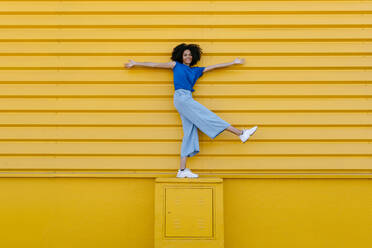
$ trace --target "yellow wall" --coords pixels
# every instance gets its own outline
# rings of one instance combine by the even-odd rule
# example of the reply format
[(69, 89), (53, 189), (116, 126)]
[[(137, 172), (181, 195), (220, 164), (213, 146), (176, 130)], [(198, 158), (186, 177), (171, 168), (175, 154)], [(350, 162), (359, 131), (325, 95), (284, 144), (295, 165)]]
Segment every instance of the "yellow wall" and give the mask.
[[(0, 247), (71, 248), (92, 247), (96, 248), (107, 247), (113, 248), (126, 247), (148, 248), (154, 246), (154, 179), (125, 178), (3, 178), (0, 181), (0, 234)], [(311, 248), (348, 247), (368, 248), (372, 242), (372, 194), (371, 179), (257, 179), (223, 179), (224, 195), (225, 248), (252, 247), (256, 248), (269, 247), (296, 247)]]
[(139, 67), (128, 70), (123, 66), (130, 58), (139, 61), (168, 62), (173, 47), (182, 42), (200, 44), (205, 54), (198, 66), (204, 66), (233, 61), (237, 56), (246, 58), (246, 63), (209, 72), (196, 83), (194, 98), (239, 129), (259, 125), (257, 133), (244, 146), (233, 133), (224, 132), (213, 141), (200, 131), (200, 154), (188, 160), (190, 167), (197, 170), (294, 170), (371, 170), (372, 133), (370, 69), (371, 61), (371, 29), (365, 25), (371, 23), (372, 1), (0, 1), (0, 55), (0, 107), (1, 169), (122, 169), (174, 171), (178, 168), (182, 134), (181, 120), (173, 104), (173, 79), (171, 70)]
[(92, 178), (88, 179), (74, 178), (28, 178), (27, 180), (18, 178), (1, 178), (0, 183), (0, 188), (5, 190), (0, 190), (0, 216), (1, 220), (0, 233), (0, 247), (9, 248), (17, 248), (28, 247), (32, 248), (101, 247), (153, 247), (154, 231), (154, 187), (153, 180), (135, 179), (136, 178), (123, 180), (113, 178), (109, 179)]
[(154, 177), (174, 177), (178, 168), (182, 138), (182, 122), (173, 104), (173, 76), (171, 70), (136, 67), (129, 70), (123, 66), (130, 59), (142, 62), (169, 62), (173, 47), (183, 42), (200, 44), (205, 54), (197, 66), (229, 62), (238, 57), (245, 57), (246, 63), (208, 72), (195, 84), (194, 98), (237, 128), (259, 127), (255, 135), (245, 144), (228, 131), (213, 140), (200, 131), (200, 153), (188, 161), (188, 166), (202, 177), (224, 177), (225, 247), (365, 247), (371, 243), (372, 203), (371, 195), (372, 161), (371, 41), (372, 1), (4, 1), (0, 2), (0, 208), (1, 230), (0, 247), (81, 247), (82, 242), (89, 247), (150, 247), (153, 243)]

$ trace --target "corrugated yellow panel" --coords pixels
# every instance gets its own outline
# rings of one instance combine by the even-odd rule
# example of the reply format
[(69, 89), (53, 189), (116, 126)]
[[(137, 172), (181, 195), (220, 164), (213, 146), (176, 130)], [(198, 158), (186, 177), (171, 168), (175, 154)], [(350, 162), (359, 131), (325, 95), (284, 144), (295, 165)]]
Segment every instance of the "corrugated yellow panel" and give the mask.
[(195, 86), (194, 98), (236, 127), (245, 129), (256, 124), (261, 128), (248, 144), (242, 145), (237, 137), (226, 131), (213, 141), (200, 132), (201, 149), (199, 157), (189, 160), (194, 169), (216, 170), (275, 169), (371, 169), (371, 79), (371, 30), (367, 25), (371, 24), (372, 1), (0, 1), (0, 143), (1, 147), (0, 168), (96, 168), (128, 169), (171, 170), (177, 167), (182, 139), (182, 123), (173, 105), (172, 71), (166, 69), (142, 68), (125, 69), (124, 65), (129, 59), (151, 62), (169, 62), (173, 47), (182, 42), (200, 44), (205, 54), (198, 65), (204, 66), (231, 61), (237, 57), (245, 57), (246, 64), (208, 72)]

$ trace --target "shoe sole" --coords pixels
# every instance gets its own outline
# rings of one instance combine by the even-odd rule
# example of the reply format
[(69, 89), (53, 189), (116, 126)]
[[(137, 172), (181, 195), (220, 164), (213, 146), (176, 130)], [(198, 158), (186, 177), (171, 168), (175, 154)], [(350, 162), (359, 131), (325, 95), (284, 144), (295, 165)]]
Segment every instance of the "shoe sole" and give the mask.
[(176, 176), (176, 178), (198, 178), (200, 176), (192, 177), (182, 176), (180, 177)]

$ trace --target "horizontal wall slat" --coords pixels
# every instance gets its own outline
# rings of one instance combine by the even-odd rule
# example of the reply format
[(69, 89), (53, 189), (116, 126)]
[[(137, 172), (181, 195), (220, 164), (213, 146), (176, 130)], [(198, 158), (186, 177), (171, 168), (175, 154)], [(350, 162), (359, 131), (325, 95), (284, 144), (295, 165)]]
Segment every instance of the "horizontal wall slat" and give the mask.
[[(189, 160), (192, 169), (202, 170), (206, 170), (214, 175), (220, 171), (217, 170), (223, 170), (222, 173), (246, 173), (250, 170), (255, 170), (250, 172), (270, 170), (274, 170), (294, 173), (298, 170), (351, 170), (354, 172), (358, 170), (372, 170), (372, 158), (369, 156), (269, 156), (248, 156), (244, 157), (238, 156), (211, 156), (205, 155), (201, 156), (199, 152), (198, 158)], [(179, 156), (99, 156), (6, 156), (0, 156), (0, 169), (8, 169), (12, 170), (21, 169), (42, 169), (46, 170), (67, 169), (75, 170), (80, 169), (93, 169), (102, 170), (102, 164), (105, 170), (113, 169), (132, 170), (134, 167), (136, 171), (147, 170), (170, 170), (174, 172), (177, 168), (179, 164)]]
[(221, 15), (216, 14), (207, 16), (194, 14), (192, 15), (132, 15), (124, 14), (122, 15), (0, 15), (0, 26), (28, 26), (32, 25), (51, 26), (102, 26), (106, 25), (113, 26), (146, 26), (150, 27), (163, 26), (181, 26), (189, 28), (199, 26), (237, 26), (260, 26), (269, 25), (273, 26), (288, 25), (292, 26), (305, 25), (338, 25), (372, 25), (372, 14), (311, 14), (301, 15), (275, 14), (256, 15), (252, 14), (246, 15)]
[[(173, 82), (172, 69), (147, 68), (143, 67), (132, 68), (130, 71), (123, 66), (122, 70), (64, 70), (1, 70), (0, 77), (0, 82), (12, 82), (16, 81), (29, 82), (38, 82), (43, 81), (50, 82), (54, 81), (59, 82), (63, 81), (78, 82), (82, 81), (87, 82), (132, 82), (151, 83), (155, 85), (158, 83)], [(230, 82), (260, 82), (264, 81), (269, 82), (323, 82), (327, 81), (332, 82), (348, 81), (350, 82), (371, 80), (372, 76), (372, 70), (315, 70), (235, 70), (231, 67), (223, 70), (218, 69), (207, 72), (198, 80), (197, 84), (216, 82), (221, 82), (225, 83)]]
[[(208, 84), (204, 83), (193, 87), (196, 89), (193, 93), (193, 98), (202, 97), (251, 97), (255, 96), (278, 97), (303, 97), (310, 96), (314, 97), (329, 96), (339, 97), (350, 96), (348, 97), (372, 96), (372, 84), (353, 83), (345, 84), (298, 84), (294, 83), (290, 84), (235, 84), (231, 83), (221, 84)], [(51, 97), (55, 96), (59, 97), (63, 96), (67, 97), (80, 96), (90, 97), (94, 96), (127, 97), (138, 97), (142, 96), (155, 97), (173, 97), (174, 91), (174, 87), (172, 83), (164, 84), (110, 84), (106, 83), (98, 84), (0, 84), (0, 97), (17, 97), (21, 96), (36, 97)]]
[[(181, 141), (183, 137), (183, 132), (182, 127), (152, 127), (150, 136), (148, 132), (148, 127), (57, 127), (0, 127), (0, 140), (23, 140), (27, 139), (32, 140), (77, 140), (81, 139), (93, 141), (108, 140), (129, 140), (133, 141), (150, 140), (176, 140)], [(320, 141), (327, 140), (372, 140), (372, 127), (268, 127), (264, 126), (259, 128), (260, 134), (251, 137), (250, 140), (259, 141), (284, 141), (307, 140), (312, 141), (316, 140)], [(229, 132), (223, 132), (214, 140), (219, 141), (232, 141), (238, 138)], [(199, 131), (199, 141), (208, 141), (211, 139), (203, 133)]]
[[(0, 114), (0, 126), (7, 125), (67, 125), (92, 126), (100, 125), (143, 126), (151, 127), (160, 125), (173, 126), (183, 126), (178, 113), (174, 109), (174, 113), (143, 113), (139, 112), (133, 113), (83, 113), (65, 113), (61, 112), (47, 113), (34, 112), (24, 113), (14, 113), (4, 112)], [(365, 125), (372, 126), (372, 113), (369, 111), (359, 113), (328, 113), (315, 113), (311, 112), (307, 113), (237, 113), (230, 112), (224, 113), (215, 112), (222, 118), (226, 120), (233, 125), (239, 127), (254, 125), (278, 125), (282, 126), (305, 125), (325, 125), (330, 126), (349, 125), (356, 126)]]
[[(139, 56), (136, 55), (132, 56), (68, 56), (0, 56), (0, 68), (35, 68), (43, 69), (44, 68), (57, 68), (61, 69), (68, 68), (92, 68), (123, 69), (125, 63), (132, 59), (138, 62), (152, 62), (163, 63), (172, 61), (168, 56)], [(308, 67), (310, 68), (315, 67), (321, 69), (324, 67), (341, 67), (351, 69), (354, 67), (372, 67), (372, 56), (315, 56), (311, 55), (305, 56), (276, 56), (272, 55), (260, 56), (243, 56), (246, 60), (245, 64), (239, 65), (239, 68), (250, 69), (280, 67), (278, 68), (293, 67)], [(195, 66), (206, 66), (221, 63), (232, 62), (238, 56), (224, 56), (218, 57), (206, 56)]]
[[(273, 41), (263, 40), (259, 42), (255, 41), (230, 41), (226, 42), (217, 40), (212, 42), (204, 41), (197, 42), (203, 49), (206, 56), (216, 55), (230, 56), (233, 54), (241, 56), (241, 55), (272, 54), (277, 54), (277, 55), (290, 53), (310, 55), (340, 53), (358, 54), (362, 53), (364, 54), (372, 52), (372, 41), (326, 41), (328, 42), (320, 41)], [(70, 41), (66, 42), (49, 41), (43, 42), (33, 41), (11, 42), (1, 41), (0, 54), (28, 54), (32, 53), (49, 54), (82, 54), (111, 54), (115, 56), (130, 54), (134, 56), (142, 56), (148, 54), (155, 54), (165, 56), (167, 61), (174, 46), (180, 43), (169, 41), (165, 42), (160, 41), (154, 42), (151, 40), (144, 41), (108, 42), (110, 41), (101, 42), (97, 41), (77, 42)]]
[[(24, 142), (17, 142), (5, 141), (0, 143), (0, 155), (33, 154), (65, 154), (88, 155), (126, 155), (179, 155), (181, 146), (181, 142), (174, 141), (160, 142), (150, 142), (146, 141), (136, 142), (63, 142), (46, 141), (42, 142), (36, 142), (32, 141)], [(242, 156), (257, 155), (310, 155), (314, 154), (323, 155), (372, 155), (372, 142), (275, 142), (251, 142), (242, 144), (240, 140), (236, 139), (235, 141), (222, 144), (217, 142), (209, 141), (200, 142), (200, 150), (202, 155), (215, 155), (219, 156), (226, 155), (238, 155)]]
[(293, 39), (310, 40), (315, 39), (319, 40), (332, 39), (340, 39), (346, 41), (352, 39), (372, 39), (372, 28), (232, 28), (152, 28), (15, 28), (5, 28), (1, 30), (0, 40), (125, 40), (129, 41), (138, 40), (147, 40), (160, 41), (193, 40), (194, 42), (206, 40), (248, 40), (261, 39), (265, 40), (276, 39)]
[[(175, 111), (175, 109), (172, 98), (124, 98), (120, 99), (116, 98), (58, 98), (54, 99), (42, 98), (0, 98), (0, 111), (23, 110), (78, 110), (101, 111), (107, 110), (134, 111)], [(222, 111), (272, 111), (276, 110), (287, 111), (294, 111), (309, 110), (318, 111), (322, 110), (332, 111), (355, 110), (372, 110), (372, 98), (334, 98), (330, 99), (324, 98), (309, 98), (305, 99), (287, 98), (280, 98), (276, 99), (270, 98), (224, 98), (220, 99), (212, 98), (204, 98), (198, 99), (194, 99), (207, 107), (211, 110)]]
[(197, 1), (198, 8), (195, 10), (195, 1), (0, 1), (0, 6), (1, 12), (14, 12), (18, 11), (27, 12), (54, 12), (58, 11), (75, 12), (86, 12), (90, 11), (99, 12), (156, 12), (195, 12), (200, 11), (207, 12), (224, 12), (229, 11), (240, 12), (244, 11), (251, 12), (257, 12), (268, 11), (272, 12), (285, 11), (302, 11), (306, 12), (311, 11), (372, 11), (372, 1), (316, 1), (314, 5), (314, 1), (295, 1), (295, 5), (292, 1)]

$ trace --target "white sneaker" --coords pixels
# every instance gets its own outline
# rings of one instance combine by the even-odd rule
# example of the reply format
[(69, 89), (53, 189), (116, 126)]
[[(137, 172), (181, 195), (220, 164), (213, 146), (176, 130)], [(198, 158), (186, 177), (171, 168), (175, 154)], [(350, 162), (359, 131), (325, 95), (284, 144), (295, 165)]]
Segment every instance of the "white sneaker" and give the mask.
[(199, 177), (198, 174), (192, 173), (190, 169), (186, 168), (182, 171), (179, 169), (176, 177), (179, 178), (183, 178), (187, 177), (188, 178), (195, 178)]
[(242, 143), (245, 143), (249, 138), (251, 136), (254, 134), (258, 127), (256, 126), (253, 127), (253, 128), (246, 130), (247, 129), (243, 129), (243, 134), (239, 136), (242, 141)]

